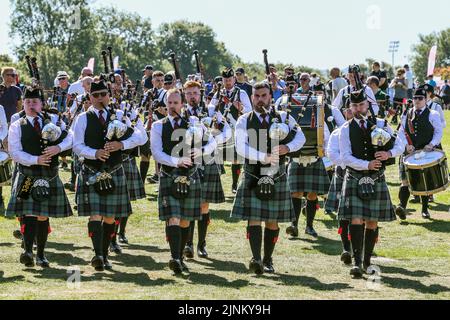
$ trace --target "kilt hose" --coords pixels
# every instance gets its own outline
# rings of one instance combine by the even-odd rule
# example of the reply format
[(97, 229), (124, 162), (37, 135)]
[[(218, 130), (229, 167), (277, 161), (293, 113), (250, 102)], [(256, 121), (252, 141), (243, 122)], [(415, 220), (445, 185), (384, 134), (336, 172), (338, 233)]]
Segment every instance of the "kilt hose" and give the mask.
[(312, 164), (305, 166), (301, 165), (296, 162), (291, 160), (289, 165), (288, 172), (288, 177), (289, 187), (292, 193), (300, 192), (315, 193), (318, 195), (326, 195), (330, 188), (330, 180), (323, 161), (320, 159)]
[(126, 178), (126, 182), (127, 188), (129, 195), (131, 201), (135, 201), (139, 199), (143, 199), (146, 197), (145, 188), (140, 174), (138, 170), (136, 162), (136, 158), (128, 155), (123, 155), (123, 165), (124, 171)]
[(130, 200), (127, 188), (125, 173), (122, 165), (111, 172), (112, 178), (116, 187), (109, 195), (99, 195), (95, 190), (93, 185), (87, 185), (87, 182), (90, 176), (91, 176), (97, 173), (84, 165), (78, 177), (77, 189), (75, 197), (79, 216), (93, 216), (98, 215), (110, 218), (115, 217), (128, 217), (132, 212)]
[(331, 211), (333, 212), (337, 212), (339, 207), (339, 202), (341, 198), (342, 185), (344, 180), (345, 171), (341, 167), (337, 167), (333, 176), (327, 198), (325, 202), (325, 210)]
[(178, 218), (184, 220), (191, 221), (200, 220), (201, 218), (202, 184), (198, 170), (191, 170), (190, 179), (190, 188), (188, 197), (184, 199), (177, 199), (172, 196), (172, 187), (174, 178), (181, 175), (181, 169), (175, 168), (170, 174), (161, 170), (159, 178), (159, 190), (158, 199), (159, 219), (162, 221), (166, 221), (172, 218)]
[(248, 165), (244, 165), (244, 170), (240, 178), (236, 195), (231, 213), (231, 217), (236, 219), (248, 221), (256, 221), (277, 222), (281, 223), (286, 222), (291, 222), (295, 220), (295, 215), (291, 197), (291, 192), (288, 184), (285, 165), (284, 164), (280, 166), (279, 172), (282, 174), (275, 180), (275, 192), (273, 200), (261, 200), (257, 198), (254, 189), (249, 186), (253, 178), (246, 170)]
[(399, 176), (401, 181), (407, 181), (406, 168), (404, 164), (404, 155), (401, 155), (399, 159)]
[(394, 209), (390, 196), (388, 187), (385, 180), (384, 172), (382, 171), (369, 175), (374, 181), (376, 179), (374, 188), (375, 192), (375, 198), (371, 200), (362, 200), (358, 195), (358, 180), (368, 175), (362, 174), (350, 169), (347, 169), (342, 187), (342, 194), (338, 211), (338, 218), (342, 220), (362, 219), (372, 221), (387, 222), (396, 220)]
[[(43, 216), (53, 218), (65, 218), (73, 215), (72, 210), (63, 185), (58, 174), (58, 167), (52, 168), (44, 167), (42, 166), (33, 168), (27, 167), (17, 164), (12, 185), (11, 196), (6, 210), (5, 215), (11, 217), (15, 216), (20, 217), (28, 215), (37, 216)], [(34, 178), (41, 178), (48, 181), (50, 188), (50, 195), (47, 200), (40, 202), (34, 200), (31, 196), (27, 199), (18, 199), (17, 197), (20, 190), (19, 189), (26, 176), (30, 176)]]
[(201, 171), (202, 191), (202, 203), (225, 203), (225, 197), (224, 192), (222, 187), (221, 176), (221, 170), (220, 166), (215, 163), (210, 164), (206, 164)]

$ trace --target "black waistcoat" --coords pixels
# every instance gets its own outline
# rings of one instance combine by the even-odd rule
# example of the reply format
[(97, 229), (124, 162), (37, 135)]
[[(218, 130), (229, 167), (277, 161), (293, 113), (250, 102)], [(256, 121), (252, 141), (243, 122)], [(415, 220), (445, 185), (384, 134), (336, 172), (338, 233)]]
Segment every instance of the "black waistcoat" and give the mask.
[[(255, 112), (251, 112), (247, 120), (247, 131), (251, 130), (250, 131), (248, 144), (253, 148), (261, 152), (266, 153), (271, 153), (272, 147), (272, 141), (269, 135), (270, 127), (274, 119), (278, 119), (281, 123), (281, 119), (280, 115), (274, 116), (269, 112), (269, 117), (268, 128), (262, 128), (262, 124), (260, 118)], [(259, 175), (260, 173), (260, 168), (266, 167), (270, 167), (270, 164), (262, 164), (261, 162), (257, 162), (256, 164), (252, 161), (245, 159), (246, 166), (251, 169), (254, 174)], [(285, 163), (285, 156), (280, 157), (280, 164)], [(284, 144), (284, 141), (280, 141), (280, 145)], [(255, 132), (256, 134), (256, 140), (255, 137)]]
[[(183, 145), (184, 138), (184, 134), (173, 135), (175, 131), (169, 118), (170, 117), (166, 117), (163, 121), (162, 134), (162, 142), (163, 152), (169, 155), (173, 155), (179, 157), (186, 157), (190, 155), (184, 155), (184, 151), (190, 149), (190, 146)], [(183, 133), (188, 127), (187, 122), (181, 121), (178, 129), (183, 129)], [(162, 165), (163, 169), (167, 172), (171, 172), (174, 168), (166, 165)], [(178, 140), (173, 138), (178, 137)]]
[(405, 130), (408, 135), (411, 139), (414, 147), (418, 150), (422, 149), (432, 141), (434, 133), (434, 128), (429, 120), (430, 110), (426, 107), (419, 117), (414, 117), (414, 120), (412, 120), (412, 124), (414, 129), (414, 133), (411, 133), (409, 126), (409, 120), (413, 117), (414, 113), (414, 109), (411, 109), (407, 116)]
[(370, 122), (365, 122), (369, 130), (363, 131), (357, 122), (355, 122), (359, 120), (352, 120), (349, 127), (349, 133), (352, 151), (352, 155), (356, 158), (367, 161), (375, 160), (375, 150), (372, 144), (371, 139), (371, 133)]
[[(93, 110), (86, 112), (86, 128), (85, 132), (84, 139), (86, 146), (96, 150), (103, 149), (105, 145), (106, 141), (106, 131), (109, 123), (111, 119), (111, 114), (109, 111), (107, 114), (107, 118), (104, 126), (103, 127), (98, 117)], [(107, 168), (112, 168), (122, 163), (122, 151), (121, 150), (111, 153), (109, 158), (104, 165)], [(99, 160), (93, 160), (85, 159), (84, 161), (86, 165), (95, 169), (98, 170), (103, 166), (103, 162)]]
[[(43, 142), (41, 138), (41, 135), (36, 132), (32, 124), (28, 121), (26, 117), (18, 121), (21, 121), (21, 141), (22, 147), (24, 152), (28, 153), (34, 156), (41, 156), (44, 148)], [(57, 156), (52, 157), (50, 165), (51, 169), (52, 168), (58, 167), (59, 162), (58, 159), (58, 154)], [(45, 117), (41, 117), (43, 126), (47, 118)], [(38, 167), (42, 166), (31, 166), (32, 169)], [(62, 141), (57, 141), (57, 145)]]

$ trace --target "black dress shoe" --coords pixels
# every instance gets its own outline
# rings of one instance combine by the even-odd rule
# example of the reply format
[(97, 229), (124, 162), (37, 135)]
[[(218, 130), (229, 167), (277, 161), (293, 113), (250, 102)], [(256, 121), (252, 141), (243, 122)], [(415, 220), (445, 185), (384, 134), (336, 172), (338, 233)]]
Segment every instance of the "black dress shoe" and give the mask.
[(156, 174), (154, 174), (154, 175), (150, 177), (147, 179), (148, 183), (153, 184), (157, 184), (159, 181), (159, 176)]
[(75, 186), (74, 184), (69, 182), (70, 183), (65, 183), (64, 186), (65, 189), (67, 189), (72, 192), (75, 192)]
[(20, 230), (14, 230), (13, 233), (13, 237), (19, 240), (23, 240), (23, 236)]
[(420, 196), (414, 196), (414, 198), (409, 201), (412, 203), (416, 203), (414, 204), (419, 203), (421, 202)]
[(121, 246), (117, 243), (111, 243), (110, 247), (110, 251), (116, 254), (122, 254), (122, 250)]
[(208, 258), (208, 252), (206, 250), (206, 246), (200, 246), (202, 247), (197, 247), (197, 254), (199, 258)]
[(406, 210), (402, 207), (400, 205), (396, 207), (395, 212), (398, 217), (402, 220), (406, 220)]
[(171, 259), (169, 262), (169, 266), (170, 270), (171, 270), (176, 274), (181, 274), (183, 272), (183, 268), (180, 260)]
[(184, 255), (187, 259), (193, 259), (194, 257), (194, 253), (193, 246), (191, 243), (190, 245), (186, 245), (183, 251)]
[(329, 216), (333, 217), (334, 215), (333, 211), (329, 210), (325, 210), (325, 214)]
[(318, 237), (318, 235), (316, 231), (315, 231), (313, 227), (309, 226), (307, 226), (305, 230), (305, 234), (307, 234), (316, 238)]
[(298, 227), (293, 225), (292, 225), (288, 227), (287, 226), (286, 233), (287, 234), (295, 238), (297, 238), (299, 234)]
[(183, 260), (181, 260), (180, 263), (182, 268), (182, 272), (184, 273), (188, 273), (186, 274), (190, 273), (190, 272), (187, 266)]
[(104, 260), (102, 256), (96, 256), (92, 258), (91, 263), (92, 267), (94, 267), (96, 271), (104, 271)]
[(270, 259), (264, 260), (263, 263), (264, 273), (271, 273), (269, 274), (275, 273), (275, 271), (273, 265), (273, 261), (271, 257)]
[(253, 257), (249, 265), (249, 270), (257, 275), (262, 275), (264, 272), (264, 268), (263, 264), (261, 260), (255, 260)]
[(113, 267), (110, 261), (106, 258), (105, 260), (104, 258), (104, 268), (105, 270), (109, 270), (109, 271), (113, 269)]
[(350, 273), (350, 275), (355, 278), (362, 278), (363, 274), (363, 271), (361, 265), (355, 265), (351, 268)]
[(346, 265), (351, 265), (352, 261), (352, 257), (350, 252), (346, 251), (344, 251), (343, 253), (342, 251), (341, 257), (341, 261)]
[(35, 264), (34, 263), (33, 254), (28, 252), (25, 252), (21, 254), (20, 259), (20, 263), (25, 265), (27, 267), (34, 267)]
[(50, 267), (49, 262), (45, 256), (43, 257), (36, 257), (36, 265), (41, 267), (44, 268), (48, 268)]
[(429, 197), (429, 203), (434, 203), (434, 197), (435, 196), (431, 195)]
[(119, 242), (123, 244), (128, 244), (129, 242), (126, 236), (124, 235), (126, 234), (119, 234)]
[(422, 217), (425, 219), (430, 219), (431, 217), (429, 212), (427, 211), (423, 212), (422, 213)]

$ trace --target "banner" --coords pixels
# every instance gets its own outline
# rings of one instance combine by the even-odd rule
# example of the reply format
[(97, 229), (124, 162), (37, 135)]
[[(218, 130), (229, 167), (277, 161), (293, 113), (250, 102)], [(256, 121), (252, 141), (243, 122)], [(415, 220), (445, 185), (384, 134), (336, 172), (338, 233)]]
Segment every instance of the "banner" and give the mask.
[(94, 72), (95, 58), (91, 58), (90, 60), (89, 58), (89, 61), (87, 65), (88, 68), (92, 70), (93, 74)]
[(437, 47), (436, 45), (432, 47), (429, 54), (428, 65), (428, 69), (427, 76), (432, 75), (434, 75), (434, 72), (436, 60), (437, 51)]

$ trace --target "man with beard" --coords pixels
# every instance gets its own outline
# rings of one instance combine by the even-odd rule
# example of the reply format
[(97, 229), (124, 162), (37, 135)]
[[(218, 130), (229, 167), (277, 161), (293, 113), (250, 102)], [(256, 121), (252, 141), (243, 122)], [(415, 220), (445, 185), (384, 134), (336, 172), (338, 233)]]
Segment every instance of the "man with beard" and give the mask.
[[(221, 181), (221, 173), (219, 163), (216, 163), (216, 158), (213, 153), (210, 159), (202, 164), (202, 197), (201, 210), (202, 216), (198, 223), (198, 238), (197, 253), (200, 258), (208, 258), (208, 253), (206, 250), (206, 241), (207, 229), (210, 223), (210, 218), (209, 207), (210, 203), (225, 203), (225, 197)], [(187, 111), (189, 115), (197, 117), (201, 120), (206, 116), (208, 116), (208, 112), (200, 108), (202, 104), (201, 99), (201, 87), (200, 83), (193, 81), (188, 81), (184, 86), (184, 92), (187, 102)], [(217, 121), (209, 129), (209, 134), (213, 135), (216, 141), (217, 145), (221, 145), (227, 142), (232, 136), (232, 132), (230, 127), (224, 120), (219, 111), (215, 116)], [(191, 221), (190, 226), (190, 231), (188, 241), (184, 250), (185, 257), (191, 259), (194, 257), (193, 242), (193, 238), (195, 227), (195, 221)]]
[[(245, 91), (240, 89), (236, 85), (236, 81), (235, 74), (233, 69), (227, 69), (222, 72), (222, 76), (224, 88), (222, 93), (224, 102), (219, 110), (226, 118), (226, 120), (234, 131), (236, 122), (239, 116), (252, 111), (252, 106), (249, 97)], [(234, 150), (232, 155), (227, 153), (224, 160), (231, 161), (232, 163), (232, 190), (234, 194), (236, 192), (241, 166), (238, 160), (237, 154)], [(211, 106), (216, 107), (219, 103), (220, 98), (215, 95), (211, 102)], [(212, 112), (213, 108), (209, 108), (211, 117), (214, 116)], [(225, 108), (229, 108), (229, 112), (226, 112)]]
[(378, 222), (387, 222), (395, 220), (395, 215), (384, 173), (385, 169), (384, 161), (402, 154), (405, 148), (403, 139), (396, 138), (394, 143), (392, 138), (386, 145), (375, 148), (372, 144), (371, 133), (376, 128), (384, 128), (386, 122), (381, 119), (374, 124), (368, 114), (369, 105), (364, 90), (351, 92), (350, 101), (351, 108), (357, 109), (353, 119), (349, 121), (340, 129), (339, 142), (342, 163), (347, 169), (342, 187), (342, 196), (339, 204), (338, 219), (351, 221), (349, 227), (354, 260), (354, 265), (349, 274), (356, 278), (361, 278), (364, 270), (370, 273), (371, 258), (377, 238)]
[[(250, 262), (249, 270), (259, 275), (265, 272), (270, 273), (274, 272), (272, 256), (279, 234), (279, 228), (278, 223), (293, 221), (294, 215), (290, 192), (286, 177), (285, 156), (290, 152), (299, 150), (305, 142), (305, 138), (300, 128), (296, 128), (296, 122), (291, 116), (288, 120), (286, 112), (277, 112), (273, 109), (269, 112), (272, 97), (269, 85), (265, 83), (259, 83), (254, 86), (252, 98), (253, 104), (253, 111), (243, 115), (237, 120), (235, 142), (237, 153), (245, 159), (244, 172), (239, 184), (231, 215), (232, 218), (248, 221), (247, 233), (253, 257)], [(270, 138), (270, 124), (275, 120), (286, 125), (291, 139), (286, 138), (282, 141)], [(263, 237), (261, 223), (265, 222), (264, 241), (264, 255), (262, 260), (261, 253)]]
[(91, 85), (90, 98), (92, 105), (87, 111), (79, 115), (72, 129), (74, 133), (74, 139), (73, 150), (77, 156), (84, 159), (78, 178), (76, 197), (75, 197), (79, 216), (89, 217), (88, 230), (96, 256), (91, 260), (91, 264), (97, 271), (112, 270), (112, 265), (107, 258), (111, 240), (115, 232), (115, 218), (127, 217), (131, 214), (132, 210), (122, 163), (122, 152), (138, 146), (140, 141), (139, 132), (135, 132), (131, 127), (131, 122), (126, 119), (127, 132), (121, 138), (115, 137), (108, 139), (107, 134), (109, 124), (115, 120), (121, 121), (125, 119), (122, 111), (108, 108), (110, 101), (108, 87), (104, 81), (97, 79)]
[(175, 274), (188, 273), (189, 271), (183, 259), (183, 250), (188, 240), (190, 222), (202, 219), (201, 208), (201, 195), (202, 189), (198, 168), (202, 156), (210, 155), (217, 146), (215, 139), (211, 136), (206, 135), (207, 131), (206, 127), (202, 125), (197, 117), (189, 116), (186, 109), (183, 109), (182, 96), (180, 90), (172, 89), (167, 92), (167, 100), (168, 116), (161, 120), (154, 123), (151, 130), (151, 143), (152, 153), (156, 161), (161, 164), (158, 199), (159, 219), (166, 222), (166, 237), (170, 247), (171, 255), (169, 267)]

